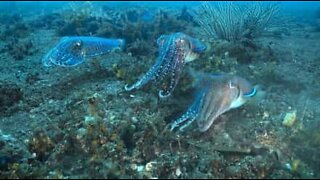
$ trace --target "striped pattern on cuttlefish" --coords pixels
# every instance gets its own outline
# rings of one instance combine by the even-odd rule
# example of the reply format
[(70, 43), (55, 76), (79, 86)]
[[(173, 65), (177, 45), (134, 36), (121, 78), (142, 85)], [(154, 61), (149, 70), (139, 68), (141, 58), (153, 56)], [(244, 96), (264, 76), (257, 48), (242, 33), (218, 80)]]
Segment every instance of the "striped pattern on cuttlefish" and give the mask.
[(196, 86), (198, 87), (195, 98), (193, 103), (185, 113), (171, 124), (171, 131), (178, 127), (181, 132), (187, 127), (194, 121), (196, 121), (199, 129), (202, 133), (203, 132), (207, 131), (215, 120), (222, 114), (234, 108), (240, 107), (257, 94), (257, 89), (250, 84), (247, 80), (241, 77), (232, 75), (225, 74), (217, 75), (205, 74), (207, 75), (202, 75), (201, 79)]
[[(172, 93), (176, 86), (180, 77), (181, 71), (184, 66), (186, 62), (192, 61), (196, 59), (200, 53), (203, 53), (206, 49), (206, 45), (200, 41), (185, 34), (180, 32), (169, 35), (164, 35), (160, 36), (157, 40), (157, 44), (159, 47), (159, 55), (155, 63), (144, 76), (141, 77), (137, 82), (130, 86), (126, 85), (124, 90), (130, 91), (134, 89), (138, 89), (149, 82), (150, 80), (154, 80), (163, 85), (159, 91), (160, 98), (167, 97)], [(166, 80), (170, 80), (168, 84)]]

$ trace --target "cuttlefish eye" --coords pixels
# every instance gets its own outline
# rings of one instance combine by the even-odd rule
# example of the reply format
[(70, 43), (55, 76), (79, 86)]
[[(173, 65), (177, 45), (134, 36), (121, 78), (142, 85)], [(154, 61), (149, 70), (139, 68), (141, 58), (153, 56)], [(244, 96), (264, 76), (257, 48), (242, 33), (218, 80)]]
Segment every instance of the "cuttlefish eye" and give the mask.
[(74, 41), (73, 47), (76, 48), (80, 48), (82, 45), (83, 44), (82, 41), (76, 41), (75, 43)]
[(185, 43), (185, 40), (181, 38), (178, 38), (176, 42), (177, 44), (181, 44)]
[(74, 43), (71, 45), (71, 51), (74, 51), (72, 52), (77, 53), (81, 51), (82, 50), (83, 42), (79, 40), (79, 41), (72, 42)]
[(176, 42), (176, 44), (181, 46), (182, 47), (186, 48), (187, 49), (191, 49), (192, 47), (191, 43), (189, 43), (191, 42), (183, 38), (179, 38)]

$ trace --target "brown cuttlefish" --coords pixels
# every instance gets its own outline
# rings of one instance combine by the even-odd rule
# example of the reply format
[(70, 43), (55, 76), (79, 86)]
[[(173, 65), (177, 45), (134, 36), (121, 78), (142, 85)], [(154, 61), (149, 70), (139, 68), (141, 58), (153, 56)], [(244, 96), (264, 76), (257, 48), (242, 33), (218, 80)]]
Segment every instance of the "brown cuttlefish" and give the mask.
[(258, 91), (257, 86), (253, 86), (245, 79), (241, 77), (233, 75), (223, 74), (208, 74), (202, 73), (199, 80), (197, 84), (197, 89), (195, 98), (193, 103), (185, 113), (171, 124), (171, 131), (180, 126), (179, 130), (181, 131), (188, 126), (194, 121), (196, 120), (198, 127), (201, 132), (207, 131), (215, 120), (222, 114), (231, 109), (239, 107), (246, 103), (250, 99), (256, 96)]

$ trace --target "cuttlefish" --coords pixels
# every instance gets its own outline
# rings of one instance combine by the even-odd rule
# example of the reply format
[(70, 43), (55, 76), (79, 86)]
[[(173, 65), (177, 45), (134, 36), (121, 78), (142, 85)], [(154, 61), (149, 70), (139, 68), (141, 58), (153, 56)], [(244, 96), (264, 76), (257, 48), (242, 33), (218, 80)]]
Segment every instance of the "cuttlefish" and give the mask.
[(175, 88), (178, 82), (180, 77), (181, 71), (186, 63), (194, 60), (202, 53), (206, 50), (206, 45), (199, 40), (191, 37), (183, 33), (179, 32), (169, 35), (161, 35), (157, 40), (157, 44), (159, 48), (159, 55), (156, 60), (155, 64), (149, 69), (145, 75), (140, 78), (137, 82), (130, 86), (126, 85), (125, 90), (129, 91), (140, 88), (151, 80), (155, 80), (161, 85), (161, 89), (159, 91), (159, 95), (161, 98), (169, 96)]
[(257, 86), (253, 86), (245, 79), (241, 77), (233, 75), (223, 74), (205, 74), (203, 73), (197, 85), (197, 90), (195, 96), (194, 102), (185, 113), (171, 124), (171, 131), (178, 127), (180, 131), (187, 127), (194, 121), (196, 121), (199, 129), (202, 133), (203, 132), (207, 131), (215, 120), (222, 114), (234, 108), (240, 107), (257, 94)]
[(98, 37), (86, 36), (76, 36), (72, 37), (63, 37), (55, 47), (50, 50), (42, 60), (43, 65), (47, 67), (54, 65), (54, 64), (59, 66), (68, 67), (72, 67), (80, 64), (84, 62), (88, 58), (89, 58), (101, 55), (117, 50), (122, 50), (125, 43), (124, 39), (111, 39)]

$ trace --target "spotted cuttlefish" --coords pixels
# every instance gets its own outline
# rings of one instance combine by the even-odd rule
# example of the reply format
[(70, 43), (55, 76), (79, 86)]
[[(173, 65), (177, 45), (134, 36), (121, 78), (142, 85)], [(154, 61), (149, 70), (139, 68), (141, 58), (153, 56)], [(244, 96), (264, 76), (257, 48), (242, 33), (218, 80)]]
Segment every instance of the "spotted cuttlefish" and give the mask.
[(208, 130), (217, 117), (229, 110), (235, 108), (240, 107), (250, 99), (257, 95), (257, 86), (253, 86), (245, 79), (238, 76), (231, 75), (225, 74), (216, 75), (210, 74), (202, 74), (201, 78), (197, 84), (197, 89), (195, 98), (193, 103), (185, 113), (171, 124), (171, 131), (180, 126), (179, 130), (181, 131), (188, 126), (194, 121), (196, 120), (198, 127), (201, 132), (204, 132)]
[(86, 58), (94, 57), (114, 51), (118, 49), (123, 49), (125, 42), (123, 39), (110, 39), (97, 37), (85, 36), (77, 36), (73, 37), (63, 37), (60, 41), (54, 48), (50, 50), (42, 60), (43, 65), (47, 67), (52, 66), (53, 64), (65, 67), (72, 67), (80, 64), (84, 62)]
[[(169, 35), (164, 35), (160, 36), (157, 40), (157, 44), (159, 47), (159, 55), (155, 63), (144, 76), (141, 77), (137, 82), (130, 86), (126, 85), (124, 89), (128, 91), (140, 88), (151, 80), (156, 80), (163, 85), (158, 95), (162, 98), (170, 95), (176, 86), (180, 77), (181, 71), (186, 62), (189, 62), (194, 60), (202, 53), (207, 49), (206, 45), (200, 41), (185, 34), (180, 32)], [(168, 84), (166, 80), (169, 80)]]

